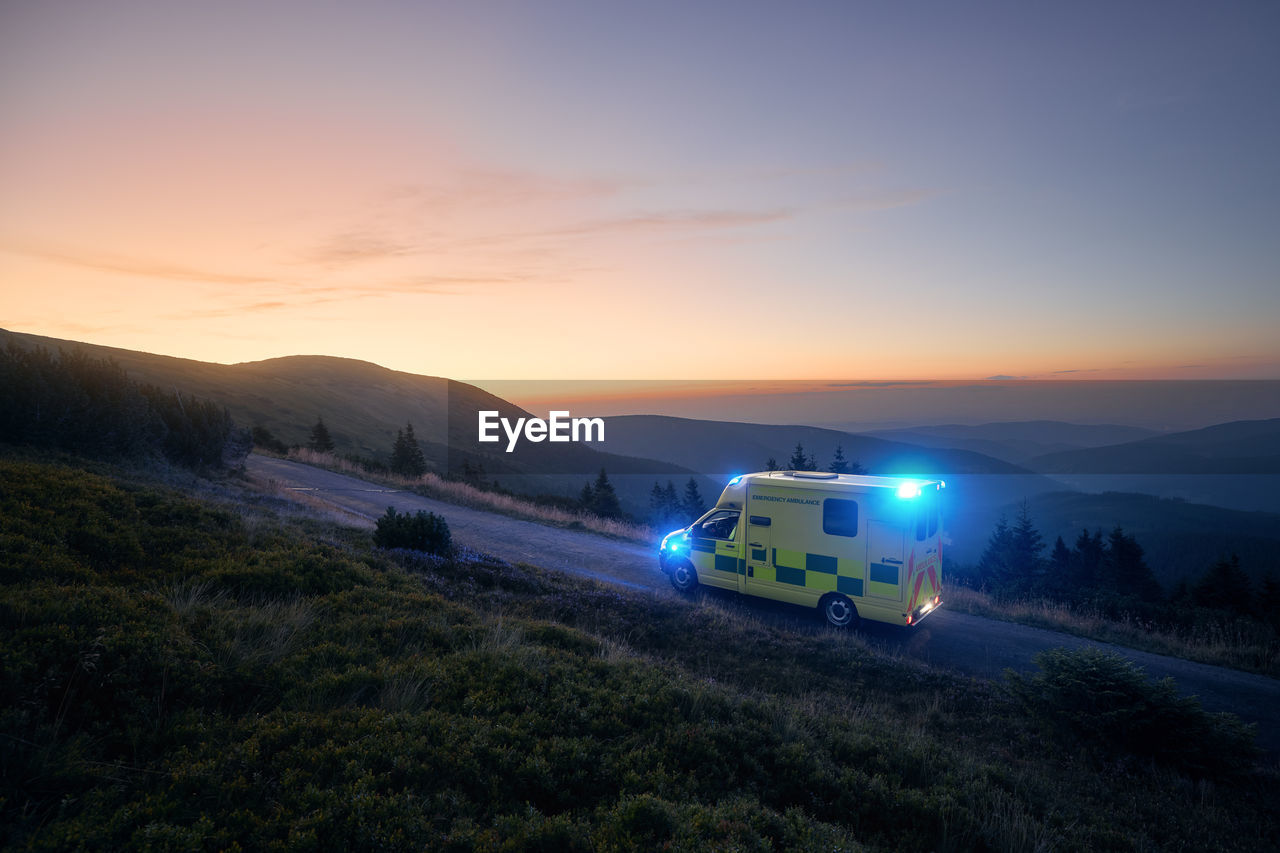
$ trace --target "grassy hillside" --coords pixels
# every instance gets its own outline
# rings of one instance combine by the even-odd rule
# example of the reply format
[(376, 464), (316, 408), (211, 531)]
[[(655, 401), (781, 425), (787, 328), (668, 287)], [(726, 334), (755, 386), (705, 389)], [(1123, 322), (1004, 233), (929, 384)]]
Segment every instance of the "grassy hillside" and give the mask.
[[(789, 630), (717, 604), (654, 599), (473, 555), (444, 559), (373, 551), (365, 534), (292, 518), (224, 483), (199, 500), (143, 482), (56, 465), (0, 462), (0, 755), (0, 840), (9, 848), (480, 849), (901, 849), (1256, 850), (1272, 845), (1280, 826), (1272, 806), (1280, 792), (1275, 775), (1254, 769), (1232, 726), (1142, 687), (1133, 699), (1156, 697), (1140, 721), (1161, 749), (1091, 734), (1089, 708), (1042, 701), (1066, 684), (1057, 658), (1044, 682), (1018, 682), (1013, 690), (963, 679), (882, 655), (854, 634)], [(1115, 663), (1079, 660), (1097, 678), (1115, 676)]]
[[(512, 421), (531, 414), (470, 384), (391, 370), (368, 362), (323, 356), (293, 356), (228, 366), (0, 330), (0, 347), (12, 342), (26, 348), (40, 346), (55, 352), (80, 350), (95, 358), (110, 358), (138, 381), (212, 400), (227, 408), (239, 426), (264, 426), (286, 444), (304, 444), (317, 418), (323, 418), (339, 453), (386, 461), (398, 430), (410, 421), (430, 467), (439, 472), (459, 471), (464, 462), (481, 466), (487, 478), (499, 477), (505, 486), (521, 492), (577, 495), (586, 479), (607, 468), (627, 508), (641, 514), (647, 506), (648, 493), (655, 479), (685, 481), (692, 472), (669, 463), (609, 453), (582, 443), (520, 443), (514, 453), (505, 453), (502, 446), (477, 443), (477, 411), (494, 410)], [(699, 481), (704, 491), (719, 490), (706, 479)]]

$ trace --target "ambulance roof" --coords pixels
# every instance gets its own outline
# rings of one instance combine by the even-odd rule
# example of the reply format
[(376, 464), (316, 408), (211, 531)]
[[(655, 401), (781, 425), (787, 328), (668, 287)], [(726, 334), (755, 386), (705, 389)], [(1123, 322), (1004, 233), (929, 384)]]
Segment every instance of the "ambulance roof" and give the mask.
[(913, 484), (923, 490), (928, 487), (945, 487), (943, 481), (932, 478), (906, 477), (892, 477), (788, 470), (755, 473), (741, 476), (741, 481), (759, 485), (769, 484), (778, 485), (786, 484), (819, 489), (846, 490), (850, 489), (867, 492), (883, 489), (896, 491), (905, 484)]

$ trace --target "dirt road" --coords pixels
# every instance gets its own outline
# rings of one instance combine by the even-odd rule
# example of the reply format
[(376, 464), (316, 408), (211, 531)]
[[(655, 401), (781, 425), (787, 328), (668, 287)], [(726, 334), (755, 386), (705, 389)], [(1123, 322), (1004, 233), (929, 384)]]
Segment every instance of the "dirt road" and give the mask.
[[(255, 455), (248, 457), (247, 470), (254, 476), (338, 507), (369, 525), (391, 505), (400, 511), (426, 510), (445, 517), (456, 542), (512, 562), (526, 562), (546, 568), (572, 572), (660, 595), (673, 594), (665, 576), (658, 569), (654, 549), (582, 532), (559, 529), (418, 496), (308, 465)], [(1198, 695), (1207, 710), (1229, 711), (1258, 726), (1258, 743), (1274, 758), (1280, 756), (1280, 680), (1100, 643), (1057, 632), (953, 612), (942, 607), (912, 632), (881, 625), (866, 625), (861, 630), (880, 643), (929, 664), (981, 678), (999, 678), (1004, 669), (1034, 670), (1033, 655), (1048, 648), (1090, 646), (1116, 651), (1137, 663), (1153, 678), (1174, 677), (1182, 693)], [(814, 629), (820, 624), (797, 609), (761, 604), (763, 613), (777, 613), (803, 629)]]

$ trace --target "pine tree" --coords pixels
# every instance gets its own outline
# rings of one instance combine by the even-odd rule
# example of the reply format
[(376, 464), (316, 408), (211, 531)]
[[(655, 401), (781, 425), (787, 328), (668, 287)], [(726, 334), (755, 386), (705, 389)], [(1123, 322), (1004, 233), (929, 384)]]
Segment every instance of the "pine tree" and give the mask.
[(686, 526), (689, 522), (685, 520), (678, 490), (670, 479), (663, 489), (663, 499), (666, 509), (668, 522), (678, 527)]
[(427, 471), (426, 461), (414, 434), (411, 421), (403, 431), (398, 430), (392, 453), (390, 467), (393, 472), (408, 477), (420, 477)]
[(1106, 553), (1103, 560), (1105, 586), (1122, 596), (1133, 596), (1146, 601), (1158, 600), (1161, 596), (1161, 590), (1150, 568), (1146, 563), (1143, 550), (1137, 540), (1125, 533), (1118, 525), (1109, 536)]
[(690, 523), (699, 518), (705, 513), (707, 508), (701, 496), (695, 479), (691, 477), (686, 485), (682, 505), (682, 511)]
[(1221, 558), (1214, 563), (1192, 589), (1195, 605), (1242, 614), (1249, 614), (1252, 597), (1250, 593), (1250, 580), (1246, 572), (1242, 569), (1238, 555), (1232, 554), (1230, 558)]
[(594, 492), (591, 483), (587, 481), (584, 485), (579, 497), (579, 502), (584, 511), (591, 512), (594, 504)]
[(1057, 599), (1069, 594), (1070, 573), (1072, 553), (1061, 536), (1057, 536), (1056, 540), (1049, 559), (1047, 568), (1048, 574), (1046, 587), (1051, 595)]
[(670, 480), (665, 488), (655, 481), (650, 497), (650, 523), (655, 529), (664, 530), (684, 525), (679, 498), (673, 483)]
[(606, 471), (602, 468), (594, 484), (591, 488), (591, 511), (602, 518), (620, 518), (622, 514), (621, 506), (613, 486), (608, 479)]
[(1264, 617), (1269, 620), (1276, 626), (1280, 627), (1280, 581), (1273, 572), (1269, 571), (1262, 581), (1261, 592), (1259, 603), (1260, 610)]
[(1012, 590), (1018, 594), (1038, 594), (1043, 592), (1044, 565), (1040, 555), (1044, 548), (1043, 540), (1033, 523), (1027, 503), (1024, 501), (1020, 507), (1018, 517), (1012, 529), (1011, 554), (1010, 562), (1013, 575), (1011, 581)]
[(1102, 564), (1105, 551), (1101, 532), (1098, 528), (1092, 535), (1086, 530), (1082, 530), (1074, 545), (1068, 578), (1070, 595), (1078, 600), (1090, 598), (1102, 588), (1101, 580)]
[(1012, 576), (1011, 557), (1013, 549), (1013, 533), (1005, 516), (1001, 515), (984, 551), (979, 559), (977, 567), (980, 586), (998, 595), (1005, 595)]
[(788, 470), (809, 470), (809, 460), (804, 451), (802, 444), (798, 442), (788, 463)]
[(320, 453), (331, 453), (335, 450), (335, 446), (329, 432), (323, 423), (321, 417), (313, 427), (307, 447), (311, 450)]
[(766, 461), (764, 469), (766, 471), (776, 471), (780, 469), (775, 458), (771, 456)]
[(833, 454), (833, 459), (828, 470), (838, 474), (849, 473), (849, 464), (844, 455), (842, 446), (838, 444)]

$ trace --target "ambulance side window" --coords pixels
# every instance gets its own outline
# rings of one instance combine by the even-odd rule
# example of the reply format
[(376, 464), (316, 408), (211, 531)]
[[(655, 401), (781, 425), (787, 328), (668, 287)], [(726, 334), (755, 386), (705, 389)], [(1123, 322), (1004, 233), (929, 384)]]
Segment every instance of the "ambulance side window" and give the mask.
[(823, 504), (823, 530), (825, 534), (852, 537), (856, 537), (858, 533), (858, 505), (855, 501), (839, 499), (824, 499)]
[(707, 538), (730, 541), (735, 538), (739, 513), (729, 511), (714, 514), (699, 526), (699, 535)]

